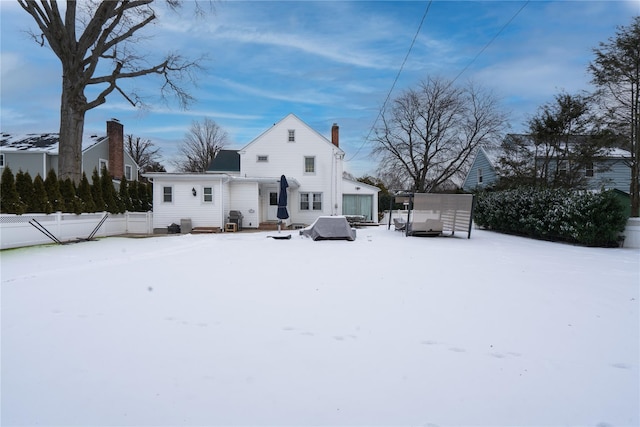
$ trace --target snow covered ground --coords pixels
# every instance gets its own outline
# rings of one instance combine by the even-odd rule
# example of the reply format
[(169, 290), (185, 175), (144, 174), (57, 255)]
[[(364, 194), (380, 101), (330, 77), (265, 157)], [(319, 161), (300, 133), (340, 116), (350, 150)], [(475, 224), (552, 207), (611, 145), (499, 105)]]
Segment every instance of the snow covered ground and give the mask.
[(144, 239), (112, 238), (62, 246), (44, 246), (5, 251), (1, 253), (2, 363), (2, 425), (129, 426), (156, 425), (341, 425), (630, 426), (639, 424), (639, 316), (640, 250), (577, 247), (473, 230), (471, 238), (415, 238), (381, 227), (358, 230), (357, 241), (313, 241), (295, 234), (290, 241), (266, 238), (271, 233), (235, 233), (157, 237)]

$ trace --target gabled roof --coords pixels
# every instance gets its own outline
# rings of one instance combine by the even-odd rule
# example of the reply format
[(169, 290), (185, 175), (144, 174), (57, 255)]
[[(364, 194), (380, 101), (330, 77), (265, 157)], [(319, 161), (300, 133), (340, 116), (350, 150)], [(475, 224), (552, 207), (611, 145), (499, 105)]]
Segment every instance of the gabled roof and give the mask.
[[(7, 152), (29, 152), (46, 153), (54, 155), (58, 154), (59, 146), (59, 133), (27, 134), (18, 134), (0, 133), (0, 151)], [(100, 136), (93, 135), (83, 138), (82, 147), (82, 151), (84, 151), (108, 138), (104, 135)]]
[(274, 125), (263, 132), (239, 150), (241, 152), (245, 150), (252, 145), (287, 119), (289, 118), (293, 118), (312, 132), (316, 134), (318, 138), (322, 140), (344, 153), (344, 152), (341, 148), (336, 146), (328, 139), (321, 134), (316, 130), (312, 128), (293, 113), (289, 113), (289, 114), (274, 124)]
[(487, 159), (491, 165), (494, 169), (497, 164), (501, 154), (503, 154), (503, 150), (499, 146), (489, 145), (483, 145), (485, 146), (480, 146), (480, 150), (484, 155)]
[(207, 169), (207, 172), (218, 172), (216, 173), (225, 172), (240, 172), (240, 156), (237, 150), (220, 150)]
[(352, 179), (343, 177), (342, 180), (346, 182), (348, 182), (354, 185), (367, 188), (372, 191), (379, 192), (382, 190), (379, 187), (375, 186), (365, 183)]

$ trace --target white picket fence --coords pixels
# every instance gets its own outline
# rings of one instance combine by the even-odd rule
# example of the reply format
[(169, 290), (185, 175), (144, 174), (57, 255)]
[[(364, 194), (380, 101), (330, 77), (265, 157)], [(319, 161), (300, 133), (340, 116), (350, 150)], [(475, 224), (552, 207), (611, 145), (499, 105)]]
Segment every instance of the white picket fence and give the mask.
[(127, 212), (123, 214), (109, 214), (105, 221), (96, 229), (107, 213), (103, 212), (96, 213), (74, 214), (57, 212), (52, 214), (25, 214), (21, 215), (5, 214), (0, 214), (0, 249), (5, 249), (51, 243), (55, 242), (38, 228), (41, 227), (61, 242), (75, 241), (79, 239), (86, 239), (95, 231), (95, 237), (103, 237), (128, 234), (153, 234), (152, 212)]

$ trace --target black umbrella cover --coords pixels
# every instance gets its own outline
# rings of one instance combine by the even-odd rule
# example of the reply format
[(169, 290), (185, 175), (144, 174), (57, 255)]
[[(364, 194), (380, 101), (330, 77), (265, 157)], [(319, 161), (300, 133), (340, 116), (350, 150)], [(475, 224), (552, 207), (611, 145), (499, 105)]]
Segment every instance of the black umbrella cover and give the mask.
[(285, 176), (283, 174), (280, 179), (280, 188), (278, 200), (277, 218), (282, 219), (286, 219), (290, 217), (287, 210), (287, 194), (286, 190), (288, 187), (288, 183)]

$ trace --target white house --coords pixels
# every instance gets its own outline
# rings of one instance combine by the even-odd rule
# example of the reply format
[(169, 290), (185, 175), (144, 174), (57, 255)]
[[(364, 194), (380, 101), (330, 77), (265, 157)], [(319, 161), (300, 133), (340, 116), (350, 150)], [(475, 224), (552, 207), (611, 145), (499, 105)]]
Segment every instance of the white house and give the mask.
[(242, 215), (242, 228), (259, 228), (261, 224), (277, 222), (277, 205), (281, 175), (285, 176), (289, 185), (287, 190), (289, 219), (285, 221), (286, 225), (298, 224), (305, 225), (311, 224), (318, 216), (337, 215), (360, 215), (377, 223), (378, 199), (378, 188), (348, 180), (343, 178), (344, 151), (339, 147), (339, 129), (336, 123), (332, 127), (330, 141), (293, 114), (289, 114), (238, 151), (225, 150), (219, 154), (207, 173), (144, 173), (153, 183), (154, 229), (164, 229), (172, 223), (179, 224), (187, 218), (193, 227), (218, 227), (222, 229), (228, 221), (230, 211), (240, 211)]

